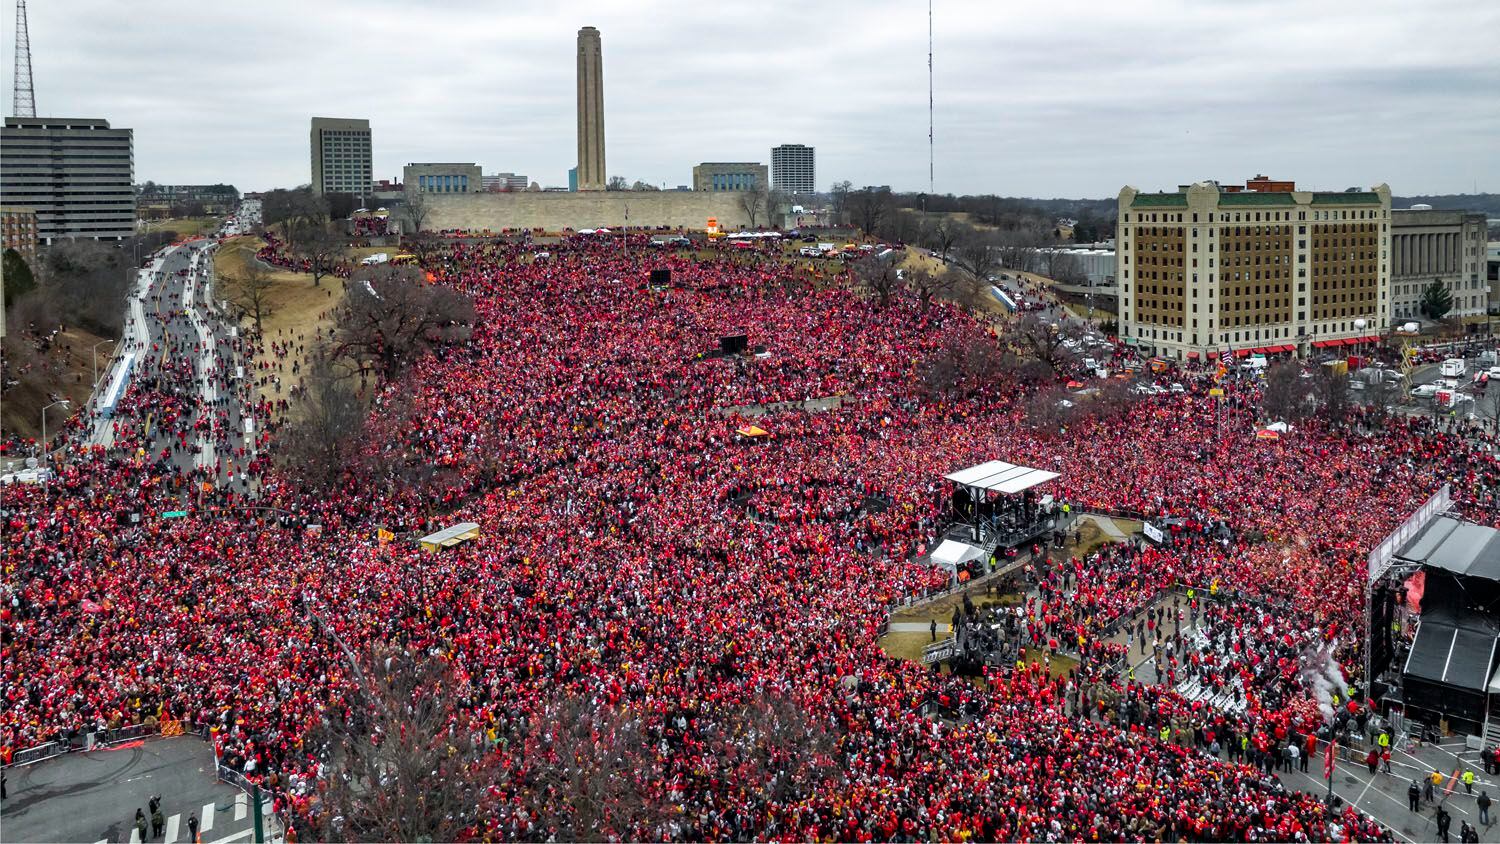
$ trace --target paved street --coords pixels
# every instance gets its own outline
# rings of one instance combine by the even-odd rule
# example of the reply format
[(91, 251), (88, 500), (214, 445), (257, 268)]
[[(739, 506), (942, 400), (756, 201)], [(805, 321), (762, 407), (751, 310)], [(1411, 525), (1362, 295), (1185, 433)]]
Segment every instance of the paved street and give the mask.
[[(154, 457), (169, 449), (171, 463), (184, 472), (199, 470), (200, 476), (220, 484), (238, 481), (230, 476), (230, 465), (242, 462), (247, 445), (244, 410), (247, 391), (233, 376), (244, 359), (218, 304), (213, 266), (213, 240), (200, 240), (174, 246), (141, 271), (140, 281), (128, 302), (127, 327), (121, 351), (137, 354), (130, 381), (138, 386), (152, 387), (185, 400), (188, 412), (175, 431), (153, 420), (150, 430), (150, 453)], [(98, 417), (91, 441), (105, 446), (113, 442), (112, 422)], [(119, 357), (102, 380), (106, 386), (120, 364)]]
[[(189, 816), (197, 815), (202, 844), (234, 844), (253, 840), (253, 815), (248, 796), (240, 789), (215, 781), (211, 746), (196, 737), (176, 737), (127, 742), (113, 748), (66, 755), (6, 771), (8, 796), (0, 807), (0, 840), (7, 842), (102, 842), (129, 844), (140, 842), (134, 822), (137, 807), (148, 813), (148, 841), (189, 842)], [(161, 795), (165, 825), (162, 837), (150, 838), (148, 800), (153, 795)], [(269, 830), (280, 833), (267, 806), (263, 809)]]

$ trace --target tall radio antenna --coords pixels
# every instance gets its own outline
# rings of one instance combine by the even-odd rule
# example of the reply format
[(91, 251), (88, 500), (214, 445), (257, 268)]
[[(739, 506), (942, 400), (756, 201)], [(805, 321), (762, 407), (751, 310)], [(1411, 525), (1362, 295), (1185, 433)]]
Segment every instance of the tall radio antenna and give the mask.
[(36, 114), (25, 0), (16, 0), (15, 52), (13, 100), (13, 116), (34, 118)]
[(929, 82), (929, 196), (934, 192), (934, 177), (933, 88), (933, 1), (929, 0), (929, 49), (928, 58)]

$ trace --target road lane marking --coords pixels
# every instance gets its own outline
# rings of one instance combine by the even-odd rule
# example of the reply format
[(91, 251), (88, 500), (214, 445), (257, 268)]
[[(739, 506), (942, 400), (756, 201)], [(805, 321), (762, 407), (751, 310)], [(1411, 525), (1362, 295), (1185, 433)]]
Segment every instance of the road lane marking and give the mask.
[(164, 840), (165, 844), (174, 844), (177, 840), (181, 815), (182, 814), (178, 813), (170, 816), (167, 820), (165, 828), (165, 835)]
[(214, 802), (209, 802), (204, 805), (200, 814), (200, 832), (206, 832), (213, 828), (216, 811)]
[(248, 810), (248, 795), (242, 792), (237, 794), (235, 799), (234, 818), (235, 821), (241, 821), (247, 816)]

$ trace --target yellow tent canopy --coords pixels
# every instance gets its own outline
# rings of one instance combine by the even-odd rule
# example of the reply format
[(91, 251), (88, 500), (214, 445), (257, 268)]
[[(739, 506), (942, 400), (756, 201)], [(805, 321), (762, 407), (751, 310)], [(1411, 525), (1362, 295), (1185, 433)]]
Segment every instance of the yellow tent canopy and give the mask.
[(751, 438), (758, 438), (770, 436), (769, 432), (755, 425), (747, 425), (739, 428), (737, 431), (740, 435)]

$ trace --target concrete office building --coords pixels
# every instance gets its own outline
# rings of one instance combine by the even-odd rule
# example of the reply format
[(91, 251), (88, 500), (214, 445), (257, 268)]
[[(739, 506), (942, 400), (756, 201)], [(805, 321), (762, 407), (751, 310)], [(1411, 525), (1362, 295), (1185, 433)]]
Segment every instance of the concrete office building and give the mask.
[(1406, 209), (1392, 211), (1391, 254), (1392, 315), (1397, 320), (1421, 319), (1420, 305), (1426, 288), (1436, 280), (1451, 293), (1453, 304), (1448, 316), (1461, 318), (1486, 315), (1489, 298), (1485, 256), (1487, 231), (1484, 214), (1455, 211)]
[(136, 205), (133, 175), (133, 131), (112, 127), (103, 119), (7, 117), (0, 133), (0, 194), (7, 204), (31, 209), (35, 213), (37, 238), (44, 245), (60, 239), (79, 238), (115, 241), (131, 237), (135, 232)]
[(482, 176), (483, 189), (487, 191), (523, 191), (528, 188), (529, 180), (525, 175), (506, 172)]
[(1223, 189), (1215, 182), (1203, 182), (1162, 193), (1142, 193), (1131, 187), (1122, 188), (1118, 201), (1116, 280), (1120, 287), (1120, 326), (1122, 340), (1148, 353), (1184, 360), (1206, 359), (1229, 347), (1240, 357), (1257, 350), (1301, 354), (1376, 337), (1390, 323), (1390, 190), (1383, 184), (1367, 191), (1317, 192), (1280, 189)]
[(481, 192), (483, 185), (482, 169), (474, 163), (408, 163), (403, 169), (403, 184), (407, 190), (415, 189), (427, 193), (462, 193)]
[(364, 197), (373, 191), (371, 132), (368, 120), (313, 117), (311, 121), (310, 141), (311, 161), (311, 186), (314, 194), (343, 193)]
[(34, 269), (39, 237), (39, 233), (36, 214), (32, 208), (0, 206), (0, 251), (14, 249)]
[(602, 101), (602, 45), (599, 31), (593, 27), (582, 27), (577, 34), (577, 152), (578, 162), (577, 191), (599, 191), (605, 189), (607, 181), (605, 154), (604, 116)]
[(791, 194), (810, 194), (815, 192), (815, 174), (814, 147), (797, 144), (784, 144), (771, 149), (772, 182), (776, 190)]
[(693, 190), (702, 191), (763, 190), (769, 183), (767, 166), (756, 162), (729, 163), (725, 162), (705, 162), (693, 168)]

